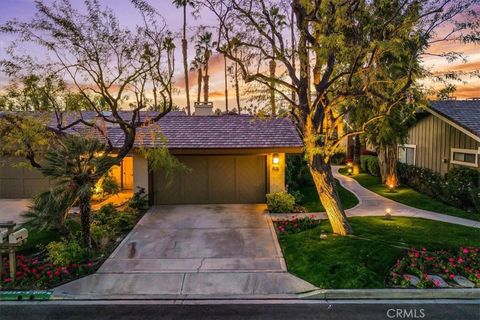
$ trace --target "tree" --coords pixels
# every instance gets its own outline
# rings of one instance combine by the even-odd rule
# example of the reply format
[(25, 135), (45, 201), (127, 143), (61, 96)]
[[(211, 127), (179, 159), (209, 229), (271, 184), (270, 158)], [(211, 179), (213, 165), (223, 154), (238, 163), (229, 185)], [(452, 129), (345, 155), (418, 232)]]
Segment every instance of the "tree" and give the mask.
[(199, 54), (201, 58), (201, 63), (203, 67), (203, 74), (204, 102), (208, 102), (209, 98), (209, 61), (212, 55), (212, 48), (218, 44), (212, 40), (212, 33), (201, 28), (196, 44), (196, 49)]
[[(77, 125), (89, 129), (92, 134), (98, 136), (105, 148), (102, 155), (94, 155), (92, 161), (105, 161), (94, 170), (90, 170), (93, 176), (83, 179), (72, 179), (71, 183), (85, 183), (78, 186), (80, 205), (84, 216), (89, 215), (90, 186), (114, 165), (118, 163), (132, 150), (139, 128), (150, 126), (155, 123), (172, 109), (173, 49), (170, 34), (166, 29), (165, 25), (159, 26), (157, 21), (162, 21), (153, 7), (141, 0), (131, 0), (142, 16), (142, 24), (136, 26), (133, 30), (121, 26), (119, 21), (110, 9), (101, 7), (97, 0), (85, 0), (85, 8), (81, 11), (75, 9), (69, 0), (62, 0), (47, 4), (43, 1), (36, 1), (36, 14), (30, 21), (24, 22), (17, 20), (9, 21), (0, 27), (0, 31), (16, 38), (8, 49), (9, 59), (5, 59), (0, 62), (3, 71), (13, 79), (23, 79), (29, 75), (41, 75), (42, 79), (57, 79), (69, 84), (62, 88), (82, 98), (82, 102), (97, 113), (95, 119), (86, 119), (81, 112), (68, 112), (68, 94), (61, 94), (53, 90), (43, 90), (48, 102), (48, 110), (54, 114), (44, 122), (39, 124), (40, 129), (60, 136)], [(28, 113), (5, 113), (1, 119), (4, 130), (19, 130)], [(24, 154), (32, 166), (43, 169), (42, 164), (38, 160), (38, 150), (27, 140), (23, 142)], [(25, 54), (21, 49), (22, 43), (34, 46), (48, 58), (43, 60), (31, 54)], [(109, 135), (107, 123), (122, 131), (122, 140)], [(141, 117), (141, 110), (159, 110), (156, 114), (149, 118)], [(124, 118), (120, 112), (126, 109), (131, 110), (132, 118)], [(84, 229), (84, 244), (89, 245), (88, 230)], [(13, 142), (0, 145), (1, 149), (12, 149)], [(46, 173), (55, 174), (52, 167)]]
[[(419, 57), (427, 48), (429, 39), (434, 35), (436, 28), (446, 22), (453, 23), (458, 14), (474, 16), (468, 9), (472, 1), (461, 1), (445, 0), (440, 2), (383, 0), (372, 1), (309, 1), (303, 0), (281, 1), (257, 0), (203, 0), (204, 5), (212, 11), (218, 19), (219, 51), (237, 63), (246, 82), (256, 81), (272, 88), (292, 105), (292, 116), (304, 141), (306, 159), (320, 198), (335, 233), (344, 235), (352, 232), (340, 203), (329, 160), (345, 137), (362, 133), (367, 125), (377, 119), (388, 115), (389, 111), (408, 99), (408, 90), (413, 82), (412, 68), (416, 65)], [(356, 102), (362, 97), (377, 97), (383, 100), (384, 111), (365, 121), (360, 130), (339, 135), (338, 128), (352, 109), (358, 108)], [(271, 19), (267, 9), (276, 5), (287, 14), (290, 4), (295, 14), (295, 26), (298, 39), (293, 53), (285, 42), (284, 35)], [(402, 77), (390, 78), (381, 59), (384, 52), (400, 52), (410, 57), (407, 73)], [(395, 84), (395, 90), (388, 96), (371, 86), (380, 78)], [(275, 58), (284, 72), (272, 78), (268, 72), (268, 61)], [(250, 52), (243, 59), (236, 57), (234, 48)], [(298, 56), (299, 73), (292, 65), (292, 55)], [(298, 100), (294, 101), (287, 92), (295, 90)], [(407, 40), (414, 42), (412, 47), (401, 46)], [(232, 39), (237, 39), (235, 46), (228, 46)], [(269, 26), (266, 30), (262, 22)], [(309, 95), (310, 88), (315, 91)]]
[(228, 104), (228, 74), (227, 59), (226, 55), (223, 56), (224, 60), (224, 76), (225, 94), (225, 103), (226, 113), (230, 112), (229, 111)]
[(202, 67), (202, 59), (197, 50), (197, 54), (195, 58), (192, 62), (191, 65), (191, 69), (192, 71), (196, 70), (197, 72), (197, 97), (196, 102), (199, 103), (201, 99), (202, 85), (203, 76)]
[(188, 44), (186, 36), (187, 22), (187, 6), (194, 7), (196, 2), (192, 0), (173, 0), (173, 4), (178, 8), (182, 7), (183, 11), (183, 17), (182, 40), (182, 51), (183, 61), (185, 84), (186, 95), (187, 103), (187, 111), (188, 115), (191, 115), (191, 110), (189, 89), (189, 71), (187, 59), (188, 59), (187, 53), (188, 49)]

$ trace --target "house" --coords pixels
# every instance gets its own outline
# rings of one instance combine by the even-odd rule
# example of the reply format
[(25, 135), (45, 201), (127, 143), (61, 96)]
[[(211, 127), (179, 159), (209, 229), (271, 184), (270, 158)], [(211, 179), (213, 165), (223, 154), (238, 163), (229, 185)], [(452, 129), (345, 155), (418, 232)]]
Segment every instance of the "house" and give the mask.
[[(206, 115), (188, 116), (180, 112), (171, 112), (157, 123), (147, 127), (139, 128), (133, 150), (123, 161), (121, 165), (113, 169), (112, 174), (124, 190), (140, 187), (148, 191), (150, 201), (154, 204), (246, 203), (261, 203), (265, 201), (265, 195), (270, 192), (285, 190), (285, 154), (302, 152), (303, 144), (290, 118), (260, 119), (246, 115)], [(39, 173), (25, 168), (15, 168), (5, 165), (0, 168), (0, 198), (28, 198), (43, 190), (47, 189), (49, 184)], [(174, 173), (168, 180), (163, 170), (152, 171), (146, 158), (139, 152), (141, 148), (165, 147), (189, 169)], [(106, 122), (98, 126), (107, 133), (114, 145), (120, 146), (123, 138), (123, 131), (114, 124)], [(80, 124), (69, 129), (70, 134), (82, 134), (88, 136), (95, 136), (99, 133)], [(83, 119), (92, 120), (97, 115), (93, 112), (82, 112)], [(146, 119), (153, 116), (153, 112), (141, 112), (139, 117)], [(121, 112), (122, 117), (132, 118), (131, 112)]]
[(429, 107), (417, 114), (417, 121), (408, 131), (409, 136), (406, 144), (397, 147), (400, 162), (430, 169), (443, 175), (454, 166), (463, 166), (480, 170), (479, 164), (480, 150), (480, 100), (446, 100), (430, 102)]

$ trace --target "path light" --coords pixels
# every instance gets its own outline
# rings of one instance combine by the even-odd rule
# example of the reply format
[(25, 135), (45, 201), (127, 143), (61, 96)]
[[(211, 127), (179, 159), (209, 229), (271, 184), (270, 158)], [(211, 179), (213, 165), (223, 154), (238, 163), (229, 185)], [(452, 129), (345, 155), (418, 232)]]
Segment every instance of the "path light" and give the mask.
[(352, 175), (353, 169), (352, 168), (348, 168), (348, 175)]
[(395, 187), (393, 184), (389, 184), (388, 187), (390, 193), (394, 193), (396, 192)]
[(391, 220), (391, 210), (390, 208), (386, 208), (385, 211), (384, 219), (387, 220)]

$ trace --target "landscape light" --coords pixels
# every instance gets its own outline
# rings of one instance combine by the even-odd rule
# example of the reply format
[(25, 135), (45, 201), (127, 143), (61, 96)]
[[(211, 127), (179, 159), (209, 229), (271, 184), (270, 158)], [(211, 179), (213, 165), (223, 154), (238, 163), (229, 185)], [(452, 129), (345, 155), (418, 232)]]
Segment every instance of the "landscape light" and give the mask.
[(351, 175), (352, 175), (352, 170), (353, 172), (352, 168), (348, 168), (348, 174)]
[(390, 208), (386, 208), (385, 211), (384, 219), (387, 220), (391, 220), (391, 210)]

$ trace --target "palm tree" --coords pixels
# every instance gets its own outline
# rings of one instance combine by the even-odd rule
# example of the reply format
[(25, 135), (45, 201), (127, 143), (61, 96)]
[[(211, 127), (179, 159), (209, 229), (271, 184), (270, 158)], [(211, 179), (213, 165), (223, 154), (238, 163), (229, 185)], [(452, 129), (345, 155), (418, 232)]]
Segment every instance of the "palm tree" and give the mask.
[(224, 53), (224, 75), (225, 93), (225, 103), (226, 113), (230, 112), (229, 111), (228, 104), (228, 72), (227, 61), (227, 57)]
[(197, 78), (197, 98), (196, 102), (199, 103), (201, 98), (202, 77), (202, 66), (201, 57), (200, 57), (197, 52), (197, 55), (193, 61), (191, 63), (191, 71), (195, 71), (195, 69), (198, 73)]
[(195, 7), (195, 2), (192, 0), (173, 0), (173, 4), (178, 8), (183, 7), (183, 24), (182, 43), (182, 47), (183, 63), (184, 69), (185, 85), (187, 104), (187, 111), (188, 115), (191, 115), (191, 110), (189, 90), (189, 81), (188, 72), (189, 72), (187, 60), (187, 51), (188, 43), (186, 37), (187, 20), (187, 16), (186, 12), (187, 10), (187, 6)]
[(204, 71), (203, 75), (204, 95), (204, 102), (208, 102), (209, 90), (209, 76), (208, 71), (209, 65), (209, 61), (212, 54), (212, 47), (216, 46), (216, 42), (212, 42), (212, 33), (207, 31), (203, 31), (199, 36), (197, 40), (196, 47), (198, 53), (202, 56), (202, 60)]
[(82, 230), (82, 245), (86, 248), (91, 248), (90, 229), (90, 220), (91, 208), (90, 203), (94, 187), (96, 183), (102, 176), (106, 174), (111, 166), (117, 164), (117, 160), (105, 152), (105, 146), (97, 140), (93, 140), (71, 135), (60, 139), (54, 148), (50, 149), (45, 156), (45, 164), (40, 170), (43, 174), (51, 179), (54, 182), (56, 191), (62, 190), (63, 194), (62, 201), (66, 201), (61, 205), (56, 204), (63, 208), (69, 208), (73, 203), (78, 201), (79, 205)]

